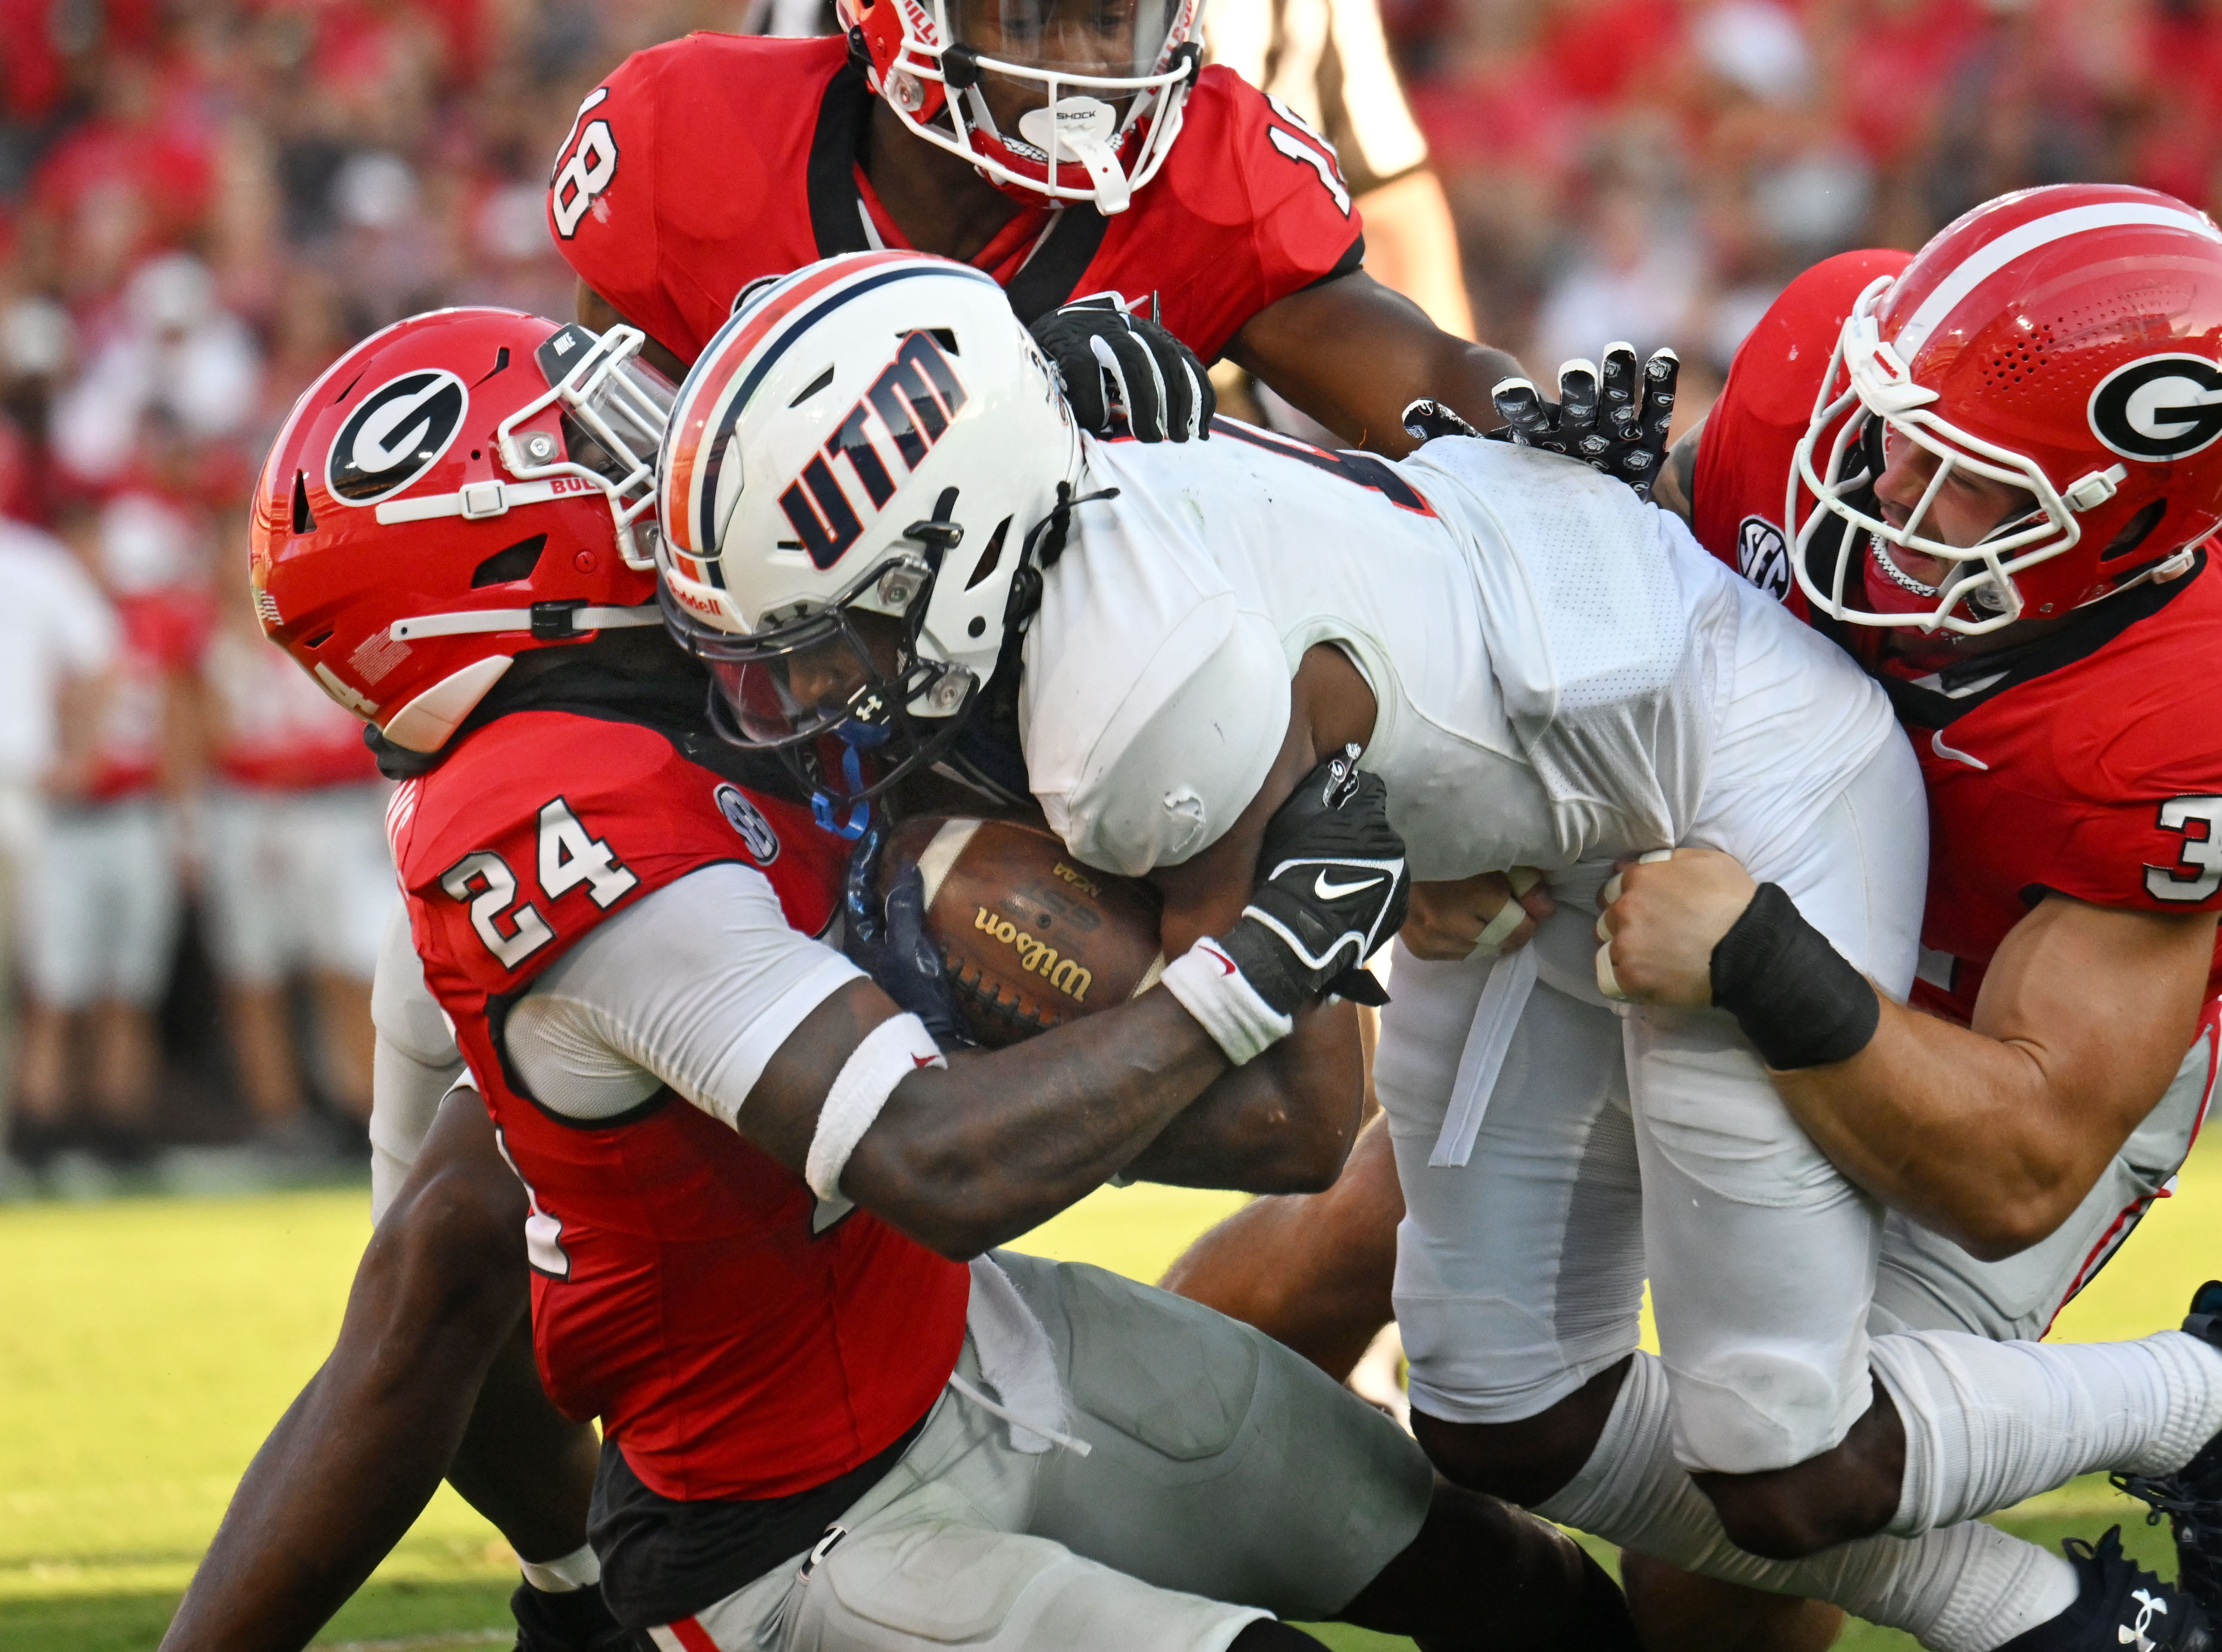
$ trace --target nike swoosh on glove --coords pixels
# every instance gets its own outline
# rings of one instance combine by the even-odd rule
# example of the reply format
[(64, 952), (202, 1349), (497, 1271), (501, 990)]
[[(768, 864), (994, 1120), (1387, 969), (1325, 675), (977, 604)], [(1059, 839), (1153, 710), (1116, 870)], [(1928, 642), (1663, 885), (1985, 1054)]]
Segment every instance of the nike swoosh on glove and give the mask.
[(1569, 360), (1560, 368), (1560, 401), (1544, 400), (1530, 380), (1510, 377), (1493, 386), (1492, 399), (1506, 425), (1488, 434), (1488, 438), (1534, 447), (1581, 461), (1628, 485), (1648, 500), (1666, 453), (1679, 374), (1679, 356), (1670, 349), (1660, 349), (1643, 365), (1639, 377), (1634, 346), (1618, 342), (1605, 348), (1603, 370), (1584, 359)]
[(949, 985), (940, 951), (926, 933), (923, 881), (917, 865), (905, 866), (882, 898), (878, 893), (878, 863), (888, 831), (876, 812), (874, 823), (852, 851), (844, 885), (842, 950), (902, 1009), (917, 1015), (938, 1046), (945, 1050), (972, 1046)]
[(1185, 345), (1159, 324), (1098, 299), (1070, 304), (1034, 322), (1029, 332), (1058, 371), (1069, 404), (1082, 427), (1098, 436), (1127, 433), (1146, 443), (1208, 439), (1216, 395), (1202, 363)]
[(1388, 821), (1386, 786), (1380, 777), (1356, 768), (1361, 748), (1353, 744), (1314, 769), (1268, 823), (1259, 863), (1260, 876), (1240, 920), (1218, 943), (1265, 1001), (1285, 1015), (1309, 1001), (1332, 995), (1377, 1006), (1388, 996), (1362, 964), (1404, 922), (1409, 885), (1403, 841)]

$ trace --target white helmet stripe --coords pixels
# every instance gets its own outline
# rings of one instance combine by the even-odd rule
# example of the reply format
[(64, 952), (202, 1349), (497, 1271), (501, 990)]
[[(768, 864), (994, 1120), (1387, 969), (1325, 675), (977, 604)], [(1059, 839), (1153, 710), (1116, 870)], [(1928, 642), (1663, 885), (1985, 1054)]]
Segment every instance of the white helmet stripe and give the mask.
[(2201, 213), (2139, 203), (2110, 203), (2079, 207), (2040, 217), (2018, 226), (1980, 248), (1935, 286), (1892, 341), (1899, 358), (1910, 364), (1928, 338), (1981, 283), (2014, 261), (2038, 248), (2075, 235), (2121, 227), (2175, 228), (2222, 244), (2222, 232)]

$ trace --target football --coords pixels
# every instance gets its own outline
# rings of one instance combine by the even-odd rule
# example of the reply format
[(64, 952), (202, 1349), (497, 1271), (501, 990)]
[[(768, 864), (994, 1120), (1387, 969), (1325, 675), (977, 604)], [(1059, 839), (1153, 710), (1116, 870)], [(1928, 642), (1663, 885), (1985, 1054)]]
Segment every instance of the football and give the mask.
[(1019, 1041), (1070, 1020), (1127, 1002), (1155, 983), (1164, 967), (1159, 943), (1160, 901), (1154, 889), (1142, 881), (1108, 875), (1076, 863), (1056, 836), (1039, 826), (1017, 820), (936, 816), (907, 821), (889, 840), (882, 875), (914, 863), (922, 876), (927, 933), (940, 951), (967, 1028), (982, 1045), (995, 1048)]

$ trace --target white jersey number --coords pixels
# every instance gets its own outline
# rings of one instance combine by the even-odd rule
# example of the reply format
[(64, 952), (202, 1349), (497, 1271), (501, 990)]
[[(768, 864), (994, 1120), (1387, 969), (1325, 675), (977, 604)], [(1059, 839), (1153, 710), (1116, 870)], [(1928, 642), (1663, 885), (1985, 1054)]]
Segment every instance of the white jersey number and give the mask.
[(562, 1221), (542, 1209), (536, 1192), (518, 1166), (507, 1146), (505, 1133), (497, 1125), (495, 1134), (498, 1150), (528, 1195), (528, 1213), (525, 1227), (529, 1265), (537, 1272), (560, 1278), (570, 1278), (571, 1260), (561, 1245)]
[(583, 883), (598, 908), (606, 910), (638, 883), (637, 875), (618, 864), (606, 840), (590, 839), (564, 799), (559, 797), (543, 807), (539, 815), (538, 880), (543, 891), (552, 900)]
[(480, 939), (505, 969), (515, 969), (524, 959), (554, 939), (554, 933), (538, 910), (527, 901), (509, 909), (517, 892), (517, 879), (502, 857), (490, 851), (480, 851), (466, 857), (442, 876), (441, 886), (455, 901), (468, 902), (470, 921)]
[(1312, 167), (1344, 217), (1349, 217), (1352, 196), (1340, 173), (1333, 146), (1328, 140), (1280, 97), (1268, 94), (1267, 103), (1287, 127), (1269, 124), (1266, 129), (1269, 142), (1287, 159)]
[[(608, 122), (597, 119), (585, 122), (579, 131), (576, 146), (560, 164), (551, 184), (550, 209), (558, 233), (564, 240), (573, 238), (582, 218), (613, 179), (620, 154)], [(581, 108), (581, 116), (608, 96), (606, 88), (598, 88)]]
[[(441, 886), (455, 901), (468, 903), (470, 920), (477, 934), (504, 968), (512, 970), (555, 939), (555, 932), (541, 911), (528, 900), (518, 902), (518, 879), (504, 858), (492, 851), (480, 851), (465, 857), (441, 876)], [(563, 798), (558, 796), (538, 810), (537, 878), (542, 894), (551, 901), (583, 883), (594, 903), (605, 911), (639, 884), (638, 876), (618, 861), (605, 839), (593, 839)]]
[[(2149, 894), (2156, 900), (2192, 903), (2206, 900), (2222, 888), (2222, 796), (2175, 797), (2158, 806), (2159, 828), (2185, 834), (2176, 865), (2185, 870), (2147, 865), (2145, 869), (2145, 886)], [(2192, 835), (2194, 824), (2200, 829), (2198, 836)]]

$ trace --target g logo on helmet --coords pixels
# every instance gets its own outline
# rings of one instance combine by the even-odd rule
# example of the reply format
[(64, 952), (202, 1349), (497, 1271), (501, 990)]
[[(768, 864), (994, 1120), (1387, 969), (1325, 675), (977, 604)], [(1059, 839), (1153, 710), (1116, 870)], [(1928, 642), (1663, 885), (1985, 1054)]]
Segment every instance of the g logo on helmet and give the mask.
[(460, 430), (468, 408), (468, 393), (456, 374), (442, 369), (421, 369), (394, 379), (370, 393), (341, 427), (328, 456), (326, 482), (330, 493), (343, 504), (370, 506), (405, 489), (440, 460)]
[(2222, 436), (2222, 367), (2193, 355), (2172, 354), (2145, 357), (2118, 368), (2104, 379), (2092, 395), (2087, 416), (2094, 433), (2106, 448), (2128, 459), (2162, 463), (2196, 454)]
[(712, 796), (720, 812), (739, 836), (750, 857), (761, 866), (769, 866), (778, 857), (781, 845), (778, 835), (768, 820), (738, 788), (728, 783), (718, 785)]

